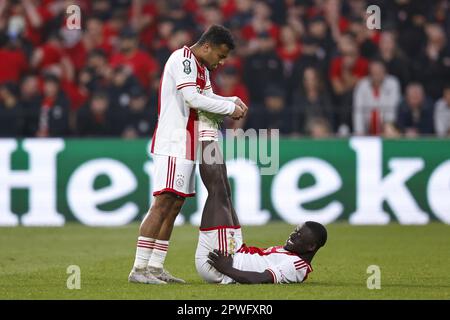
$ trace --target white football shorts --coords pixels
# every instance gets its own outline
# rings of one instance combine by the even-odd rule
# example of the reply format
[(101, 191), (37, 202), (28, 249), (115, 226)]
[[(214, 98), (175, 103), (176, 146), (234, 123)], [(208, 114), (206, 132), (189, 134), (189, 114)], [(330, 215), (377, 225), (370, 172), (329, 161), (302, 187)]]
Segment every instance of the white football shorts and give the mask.
[(220, 226), (218, 227), (204, 229), (200, 229), (199, 234), (199, 239), (195, 257), (195, 263), (197, 271), (204, 280), (211, 283), (218, 283), (222, 282), (224, 275), (208, 264), (208, 254), (212, 251), (216, 249), (232, 255), (242, 246), (243, 242), (241, 228), (238, 226), (233, 226), (229, 227), (225, 226)]
[(166, 192), (170, 192), (182, 197), (190, 197), (195, 196), (195, 162), (191, 160), (164, 155), (151, 154), (154, 164), (153, 197)]

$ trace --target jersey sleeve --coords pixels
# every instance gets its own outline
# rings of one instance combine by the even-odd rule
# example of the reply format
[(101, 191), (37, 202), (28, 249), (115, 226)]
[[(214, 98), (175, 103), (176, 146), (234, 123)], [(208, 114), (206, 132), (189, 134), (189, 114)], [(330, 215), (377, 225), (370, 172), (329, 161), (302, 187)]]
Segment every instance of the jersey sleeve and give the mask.
[(175, 80), (176, 86), (178, 90), (188, 86), (195, 87), (196, 85), (197, 71), (197, 67), (194, 59), (184, 56), (178, 55), (174, 56), (171, 62), (170, 69), (171, 73)]
[(308, 265), (304, 262), (302, 260), (294, 261), (291, 259), (287, 259), (282, 261), (278, 264), (270, 267), (266, 269), (270, 272), (273, 278), (273, 282), (278, 284), (299, 283), (303, 282), (305, 280), (308, 273)]

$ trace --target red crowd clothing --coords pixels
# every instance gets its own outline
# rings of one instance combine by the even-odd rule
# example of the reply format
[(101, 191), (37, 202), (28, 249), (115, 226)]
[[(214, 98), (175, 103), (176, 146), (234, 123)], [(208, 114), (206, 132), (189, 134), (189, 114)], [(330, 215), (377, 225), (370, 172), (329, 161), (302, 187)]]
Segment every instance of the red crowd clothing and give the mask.
[(38, 67), (40, 69), (41, 69), (54, 64), (60, 63), (64, 55), (64, 51), (62, 48), (58, 47), (51, 43), (46, 43), (40, 47), (43, 53), (43, 57)]
[(157, 73), (159, 66), (155, 59), (154, 59), (145, 52), (137, 49), (134, 53), (129, 56), (119, 53), (113, 55), (110, 62), (113, 68), (122, 65), (130, 66), (132, 69), (134, 74), (138, 79), (144, 88), (148, 88), (153, 75)]
[[(368, 73), (368, 60), (364, 58), (360, 57), (358, 57), (352, 69), (352, 74), (355, 76), (359, 79), (367, 75)], [(333, 59), (331, 64), (330, 71), (330, 78), (333, 79), (340, 78), (342, 77), (343, 57), (340, 56)]]
[(283, 47), (279, 47), (277, 50), (277, 54), (282, 61), (289, 62), (294, 62), (301, 56), (302, 50), (301, 46), (300, 44), (296, 44), (295, 50), (291, 52), (289, 52)]
[(11, 81), (12, 82), (18, 83), (22, 74), (26, 72), (28, 68), (28, 65), (25, 54), (20, 50), (0, 49), (0, 84)]

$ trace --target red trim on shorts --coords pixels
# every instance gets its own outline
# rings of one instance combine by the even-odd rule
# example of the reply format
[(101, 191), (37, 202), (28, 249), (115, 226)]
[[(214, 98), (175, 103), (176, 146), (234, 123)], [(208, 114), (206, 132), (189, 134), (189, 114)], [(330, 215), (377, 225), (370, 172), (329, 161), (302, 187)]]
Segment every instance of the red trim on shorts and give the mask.
[(164, 189), (157, 191), (153, 192), (153, 196), (156, 196), (165, 193), (173, 193), (179, 196), (184, 197), (194, 197), (195, 195), (195, 193), (186, 194), (178, 191), (174, 189), (170, 188), (164, 188)]
[(223, 229), (239, 229), (242, 227), (240, 226), (215, 226), (217, 227), (203, 228), (199, 228), (200, 231), (209, 231)]

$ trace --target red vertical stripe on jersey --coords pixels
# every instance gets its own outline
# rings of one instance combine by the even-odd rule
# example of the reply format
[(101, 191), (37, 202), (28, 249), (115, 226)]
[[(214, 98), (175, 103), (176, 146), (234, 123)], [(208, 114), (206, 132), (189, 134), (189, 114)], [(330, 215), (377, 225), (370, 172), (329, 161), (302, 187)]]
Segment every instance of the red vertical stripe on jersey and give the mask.
[(195, 160), (196, 142), (197, 123), (198, 117), (197, 111), (194, 109), (190, 108), (190, 111), (188, 120), (186, 128), (186, 159), (191, 160)]

